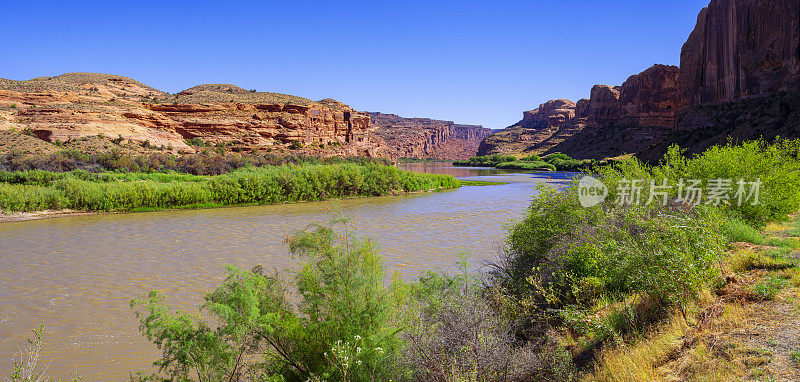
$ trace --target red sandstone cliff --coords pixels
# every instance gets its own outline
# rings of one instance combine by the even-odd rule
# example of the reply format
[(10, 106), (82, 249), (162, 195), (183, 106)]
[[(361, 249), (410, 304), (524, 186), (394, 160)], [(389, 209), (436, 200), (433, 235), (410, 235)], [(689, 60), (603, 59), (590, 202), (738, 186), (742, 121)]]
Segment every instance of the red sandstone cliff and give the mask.
[(696, 26), (681, 50), (681, 74), (683, 103), (688, 106), (736, 100), (742, 98), (796, 88), (800, 85), (800, 3), (796, 0), (712, 0), (708, 7), (700, 12)]
[[(632, 152), (652, 144), (666, 134), (671, 128), (678, 105), (678, 81), (679, 69), (673, 66), (655, 65), (643, 72), (632, 76), (620, 86), (596, 85), (591, 89), (590, 97), (574, 103), (568, 100), (552, 100), (541, 105), (536, 110), (523, 112), (523, 120), (503, 131), (492, 134), (481, 143), (479, 154), (524, 153), (548, 154), (554, 152), (566, 152), (573, 156), (584, 158), (609, 155), (619, 151)], [(641, 128), (635, 133), (609, 141), (607, 127), (618, 124)]]
[(49, 141), (67, 141), (77, 138), (99, 135), (172, 148), (176, 151), (193, 152), (184, 140), (196, 138), (211, 144), (223, 143), (235, 150), (283, 150), (303, 148), (321, 154), (388, 156), (389, 152), (380, 138), (374, 135), (368, 116), (334, 100), (328, 99), (316, 102), (304, 98), (274, 93), (249, 91), (227, 84), (200, 85), (173, 95), (159, 91), (126, 77), (91, 73), (69, 73), (55, 77), (43, 77), (25, 81), (0, 80), (0, 129), (31, 130), (36, 136)]
[(69, 73), (55, 77), (43, 77), (25, 81), (0, 80), (0, 129), (28, 130), (43, 140), (64, 142), (80, 138), (98, 135), (169, 148), (176, 152), (193, 152), (186, 140), (195, 139), (211, 145), (222, 144), (236, 151), (257, 150), (302, 150), (314, 155), (345, 155), (450, 159), (462, 159), (475, 155), (479, 142), (492, 131), (483, 127), (421, 118), (402, 118), (392, 114), (371, 113), (376, 120), (371, 121), (370, 114), (357, 111), (338, 101), (329, 98), (316, 102), (305, 98), (282, 94), (246, 90), (231, 84), (211, 84), (199, 85), (172, 95), (162, 92), (126, 77), (91, 73)]
[[(579, 158), (598, 158), (626, 153), (640, 153), (641, 157), (652, 160), (658, 158), (671, 143), (678, 143), (696, 153), (714, 144), (724, 143), (730, 136), (736, 140), (800, 136), (800, 3), (796, 0), (713, 0), (700, 13), (697, 24), (681, 50), (681, 67), (657, 65), (631, 77), (620, 86), (598, 85), (592, 88), (589, 99), (578, 100), (574, 108), (574, 118), (563, 120), (573, 111), (551, 109), (545, 104), (535, 111), (525, 112), (522, 121), (485, 139), (479, 150), (481, 154), (510, 153), (538, 153), (563, 152)], [(548, 121), (537, 125), (531, 123), (535, 114), (537, 121)]]

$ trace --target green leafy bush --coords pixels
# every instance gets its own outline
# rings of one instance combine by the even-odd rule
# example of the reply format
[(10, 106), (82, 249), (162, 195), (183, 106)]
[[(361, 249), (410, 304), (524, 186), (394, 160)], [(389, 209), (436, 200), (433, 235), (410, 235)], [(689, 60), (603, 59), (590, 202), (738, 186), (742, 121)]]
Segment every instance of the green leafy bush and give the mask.
[(202, 381), (257, 380), (326, 380), (359, 381), (387, 380), (394, 377), (392, 373), (398, 342), (396, 333), (400, 330), (392, 324), (392, 300), (389, 289), (384, 285), (383, 261), (370, 240), (353, 237), (346, 230), (339, 232), (330, 226), (311, 226), (308, 230), (297, 232), (286, 240), (291, 252), (306, 261), (294, 277), (298, 295), (298, 302), (288, 296), (283, 280), (276, 275), (266, 275), (259, 266), (248, 272), (229, 266), (227, 278), (216, 290), (206, 295), (205, 302), (199, 309), (215, 318), (210, 323), (199, 316), (175, 311), (166, 305), (163, 296), (156, 292), (132, 301), (131, 305), (140, 321), (140, 332), (162, 349), (162, 357), (155, 363), (161, 373), (174, 380), (187, 381), (197, 375)]
[(761, 182), (758, 204), (753, 204), (754, 200), (745, 200), (741, 205), (735, 200), (731, 200), (723, 207), (752, 225), (759, 226), (769, 220), (786, 220), (788, 215), (800, 208), (800, 169), (798, 154), (800, 150), (800, 140), (783, 140), (769, 145), (763, 141), (752, 141), (737, 145), (714, 146), (701, 154), (692, 158), (685, 158), (683, 150), (673, 145), (658, 166), (648, 166), (632, 158), (627, 159), (599, 170), (600, 175), (609, 187), (612, 200), (620, 180), (626, 179), (642, 179), (645, 186), (653, 179), (658, 185), (665, 180), (672, 185), (671, 194), (675, 198), (679, 179), (700, 181), (702, 185), (707, 185), (710, 179), (732, 179), (734, 192), (738, 181), (754, 182), (757, 180)]

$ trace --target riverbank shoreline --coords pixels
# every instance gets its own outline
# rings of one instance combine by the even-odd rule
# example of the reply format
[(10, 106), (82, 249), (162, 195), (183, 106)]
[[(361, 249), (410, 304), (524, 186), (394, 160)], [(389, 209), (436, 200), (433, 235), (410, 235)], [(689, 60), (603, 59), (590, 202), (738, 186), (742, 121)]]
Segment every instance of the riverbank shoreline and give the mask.
[[(90, 215), (129, 214), (167, 211), (198, 210), (225, 208), (234, 208), (255, 206), (298, 204), (316, 202), (322, 202), (391, 196), (397, 196), (438, 192), (458, 189), (457, 188), (444, 188), (404, 192), (373, 196), (356, 196), (319, 200), (289, 201), (280, 203), (266, 204), (209, 205), (199, 206), (186, 206), (179, 208), (161, 208), (126, 211), (81, 211), (69, 209), (55, 210), (47, 210), (27, 212), (14, 212), (8, 213), (0, 212), (0, 224), (66, 217)], [(508, 184), (501, 182), (484, 182), (492, 184), (465, 184), (461, 186), (482, 186)]]

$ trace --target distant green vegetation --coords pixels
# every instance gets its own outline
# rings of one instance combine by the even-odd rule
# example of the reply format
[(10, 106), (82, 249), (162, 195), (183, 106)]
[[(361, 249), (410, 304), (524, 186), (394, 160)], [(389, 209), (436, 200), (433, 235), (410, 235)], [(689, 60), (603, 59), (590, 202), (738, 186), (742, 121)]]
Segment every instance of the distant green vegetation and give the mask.
[(559, 153), (553, 153), (541, 158), (535, 154), (527, 157), (519, 158), (512, 156), (495, 155), (474, 157), (464, 161), (454, 161), (453, 165), (458, 166), (493, 167), (501, 169), (516, 169), (532, 171), (578, 171), (586, 169), (593, 165), (597, 164), (596, 161), (588, 160), (580, 160), (574, 159), (565, 154)]
[(488, 186), (499, 185), (508, 184), (508, 182), (486, 181), (464, 180), (460, 180), (461, 186)]
[(91, 173), (83, 171), (60, 173), (39, 170), (8, 172), (0, 172), (0, 211), (35, 211), (51, 209), (71, 209), (85, 211), (129, 211), (256, 204), (269, 204), (359, 196), (374, 196), (398, 193), (460, 187), (460, 181), (448, 175), (424, 174), (406, 172), (387, 165), (346, 163), (330, 165), (309, 164), (242, 168), (227, 174), (208, 177), (175, 173)]

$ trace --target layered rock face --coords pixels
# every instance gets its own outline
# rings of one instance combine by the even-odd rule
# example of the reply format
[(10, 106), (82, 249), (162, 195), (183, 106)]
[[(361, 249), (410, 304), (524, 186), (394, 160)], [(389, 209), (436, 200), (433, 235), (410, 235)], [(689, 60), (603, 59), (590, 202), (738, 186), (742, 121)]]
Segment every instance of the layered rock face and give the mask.
[(30, 129), (36, 136), (49, 141), (64, 141), (98, 134), (172, 148), (176, 151), (193, 152), (184, 140), (196, 138), (212, 144), (223, 143), (236, 150), (295, 149), (301, 146), (323, 153), (374, 156), (387, 156), (388, 152), (381, 139), (373, 134), (369, 116), (335, 100), (328, 99), (316, 102), (304, 98), (274, 93), (249, 91), (227, 84), (200, 85), (174, 95), (162, 92), (125, 77), (90, 73), (69, 73), (64, 75), (23, 81), (0, 80), (0, 129)]
[(681, 67), (657, 65), (631, 77), (620, 86), (597, 85), (591, 90), (590, 98), (576, 102), (574, 119), (535, 126), (526, 122), (531, 119), (526, 112), (522, 121), (487, 138), (481, 146), (480, 153), (534, 153), (543, 154), (559, 151), (580, 158), (598, 158), (636, 152), (644, 158), (656, 161), (671, 143), (677, 143), (693, 152), (700, 152), (711, 145), (724, 143), (731, 137), (740, 141), (749, 139), (800, 136), (800, 113), (796, 104), (800, 98), (800, 3), (796, 0), (712, 0), (708, 7), (700, 12), (697, 24), (681, 50)]
[[(673, 66), (656, 65), (639, 74), (632, 76), (620, 86), (596, 85), (590, 90), (590, 98), (580, 100), (576, 103), (566, 100), (548, 101), (535, 110), (523, 112), (523, 120), (505, 130), (491, 135), (481, 145), (479, 154), (522, 153), (546, 154), (560, 151), (576, 157), (593, 157), (622, 150), (631, 152), (666, 134), (670, 130), (678, 104), (678, 68)], [(643, 128), (640, 133), (628, 135), (628, 142), (607, 142), (603, 147), (598, 147), (599, 142), (608, 140), (602, 129), (613, 125)]]
[(569, 100), (560, 99), (558, 100), (552, 100), (540, 105), (537, 109), (523, 112), (523, 118), (520, 125), (526, 128), (558, 128), (563, 126), (576, 115), (576, 104)]
[(368, 113), (376, 134), (383, 139), (392, 152), (392, 156), (396, 158), (441, 159), (445, 160), (466, 159), (476, 154), (479, 143), (492, 131), (481, 126), (456, 124), (451, 121), (445, 121), (422, 118), (405, 118), (392, 114), (372, 112)]
[(800, 3), (796, 0), (712, 0), (708, 7), (700, 12), (696, 26), (681, 50), (681, 62), (682, 100), (685, 106), (693, 106), (710, 103), (716, 103), (797, 88), (800, 83)]

